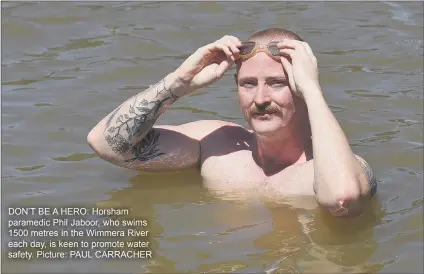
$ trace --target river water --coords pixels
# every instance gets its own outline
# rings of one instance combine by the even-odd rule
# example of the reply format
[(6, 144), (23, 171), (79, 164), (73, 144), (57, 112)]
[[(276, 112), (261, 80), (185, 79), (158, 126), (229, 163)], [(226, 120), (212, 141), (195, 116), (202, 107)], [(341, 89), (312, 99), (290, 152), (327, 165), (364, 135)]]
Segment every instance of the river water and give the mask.
[[(126, 272), (255, 273), (267, 271), (271, 273), (309, 272), (320, 273), (380, 273), (384, 272), (423, 273), (423, 4), (419, 2), (353, 2), (128, 2), (2, 2), (2, 205), (74, 205), (91, 204), (109, 207), (119, 206), (132, 208), (131, 217), (149, 219), (154, 259), (136, 261), (64, 260), (20, 262), (3, 261), (3, 272), (73, 273), (111, 273)], [(310, 44), (319, 61), (321, 84), (327, 99), (356, 153), (367, 159), (378, 177), (379, 185), (378, 195), (373, 203), (373, 213), (360, 220), (328, 221), (314, 209), (299, 210), (285, 205), (271, 205), (229, 201), (218, 198), (203, 187), (199, 175), (192, 171), (170, 174), (145, 174), (116, 167), (98, 158), (86, 143), (86, 135), (96, 123), (123, 101), (161, 79), (199, 47), (229, 33), (245, 40), (254, 31), (276, 26), (283, 27), (296, 32)], [(238, 106), (232, 69), (221, 81), (180, 101), (161, 117), (158, 124), (178, 124), (200, 119), (221, 119), (245, 124)]]

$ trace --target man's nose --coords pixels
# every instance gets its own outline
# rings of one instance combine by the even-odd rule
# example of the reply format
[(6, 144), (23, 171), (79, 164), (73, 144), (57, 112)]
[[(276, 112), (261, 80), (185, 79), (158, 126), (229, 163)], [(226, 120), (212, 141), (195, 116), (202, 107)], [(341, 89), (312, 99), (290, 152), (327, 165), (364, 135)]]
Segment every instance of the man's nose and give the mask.
[(266, 106), (270, 104), (271, 103), (271, 99), (268, 91), (266, 85), (259, 85), (256, 92), (255, 96), (254, 101), (257, 106)]

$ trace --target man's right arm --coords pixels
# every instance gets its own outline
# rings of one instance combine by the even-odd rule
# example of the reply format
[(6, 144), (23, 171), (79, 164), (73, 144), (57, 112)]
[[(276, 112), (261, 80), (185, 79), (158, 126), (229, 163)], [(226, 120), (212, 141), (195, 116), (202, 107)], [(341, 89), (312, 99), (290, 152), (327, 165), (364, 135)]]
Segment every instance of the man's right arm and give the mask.
[(133, 169), (140, 169), (148, 171), (173, 170), (192, 167), (198, 165), (200, 156), (200, 144), (196, 136), (190, 136), (193, 127), (192, 123), (178, 126), (161, 126), (153, 127), (159, 116), (181, 97), (185, 94), (190, 93), (188, 86), (172, 73), (156, 84), (125, 101), (96, 125), (88, 134), (87, 141), (94, 151), (102, 158), (107, 161), (120, 166)]
[(233, 54), (239, 52), (237, 47), (242, 45), (236, 37), (225, 36), (220, 39), (199, 49), (183, 62), (179, 68), (154, 85), (124, 102), (95, 126), (89, 134), (87, 139), (90, 146), (101, 158), (114, 164), (128, 168), (150, 171), (177, 170), (197, 166), (200, 162), (200, 140), (216, 126), (204, 121), (195, 122), (177, 126), (154, 126), (159, 116), (180, 98), (212, 83), (221, 78), (234, 62)]

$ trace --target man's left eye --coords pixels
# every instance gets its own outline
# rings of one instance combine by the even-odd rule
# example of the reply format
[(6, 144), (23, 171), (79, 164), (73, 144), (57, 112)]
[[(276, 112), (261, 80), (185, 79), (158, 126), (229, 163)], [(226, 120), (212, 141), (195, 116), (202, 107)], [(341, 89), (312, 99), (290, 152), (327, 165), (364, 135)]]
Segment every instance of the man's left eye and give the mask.
[(283, 82), (275, 82), (271, 84), (272, 86), (277, 87), (281, 87), (285, 86), (285, 83)]

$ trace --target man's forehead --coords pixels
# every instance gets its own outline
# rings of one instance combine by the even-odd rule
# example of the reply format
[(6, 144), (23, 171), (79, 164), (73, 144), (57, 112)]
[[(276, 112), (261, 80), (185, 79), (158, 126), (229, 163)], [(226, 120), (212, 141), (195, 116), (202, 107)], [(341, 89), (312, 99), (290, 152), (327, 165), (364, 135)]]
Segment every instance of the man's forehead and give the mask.
[[(285, 72), (283, 67), (281, 63), (274, 60), (267, 56), (255, 56), (250, 59), (245, 61), (241, 66), (239, 72), (240, 76), (265, 77), (277, 76), (282, 77), (280, 76), (285, 76)], [(258, 53), (258, 55), (262, 55), (265, 53)]]
[(246, 74), (240, 75), (239, 80), (253, 80), (262, 79), (266, 81), (278, 79), (281, 80), (286, 80), (287, 78), (285, 74), (286, 73), (272, 73), (268, 74), (264, 74), (262, 75), (254, 74)]
[(257, 78), (282, 77), (286, 77), (284, 68), (281, 63), (271, 58), (264, 53), (260, 52), (251, 58), (243, 62), (240, 66), (238, 72), (240, 78), (250, 77)]
[(243, 61), (241, 66), (249, 70), (258, 70), (271, 69), (275, 69), (282, 68), (282, 66), (281, 61), (276, 59), (272, 58), (265, 53), (263, 52), (259, 52), (255, 54), (255, 55), (248, 59)]

